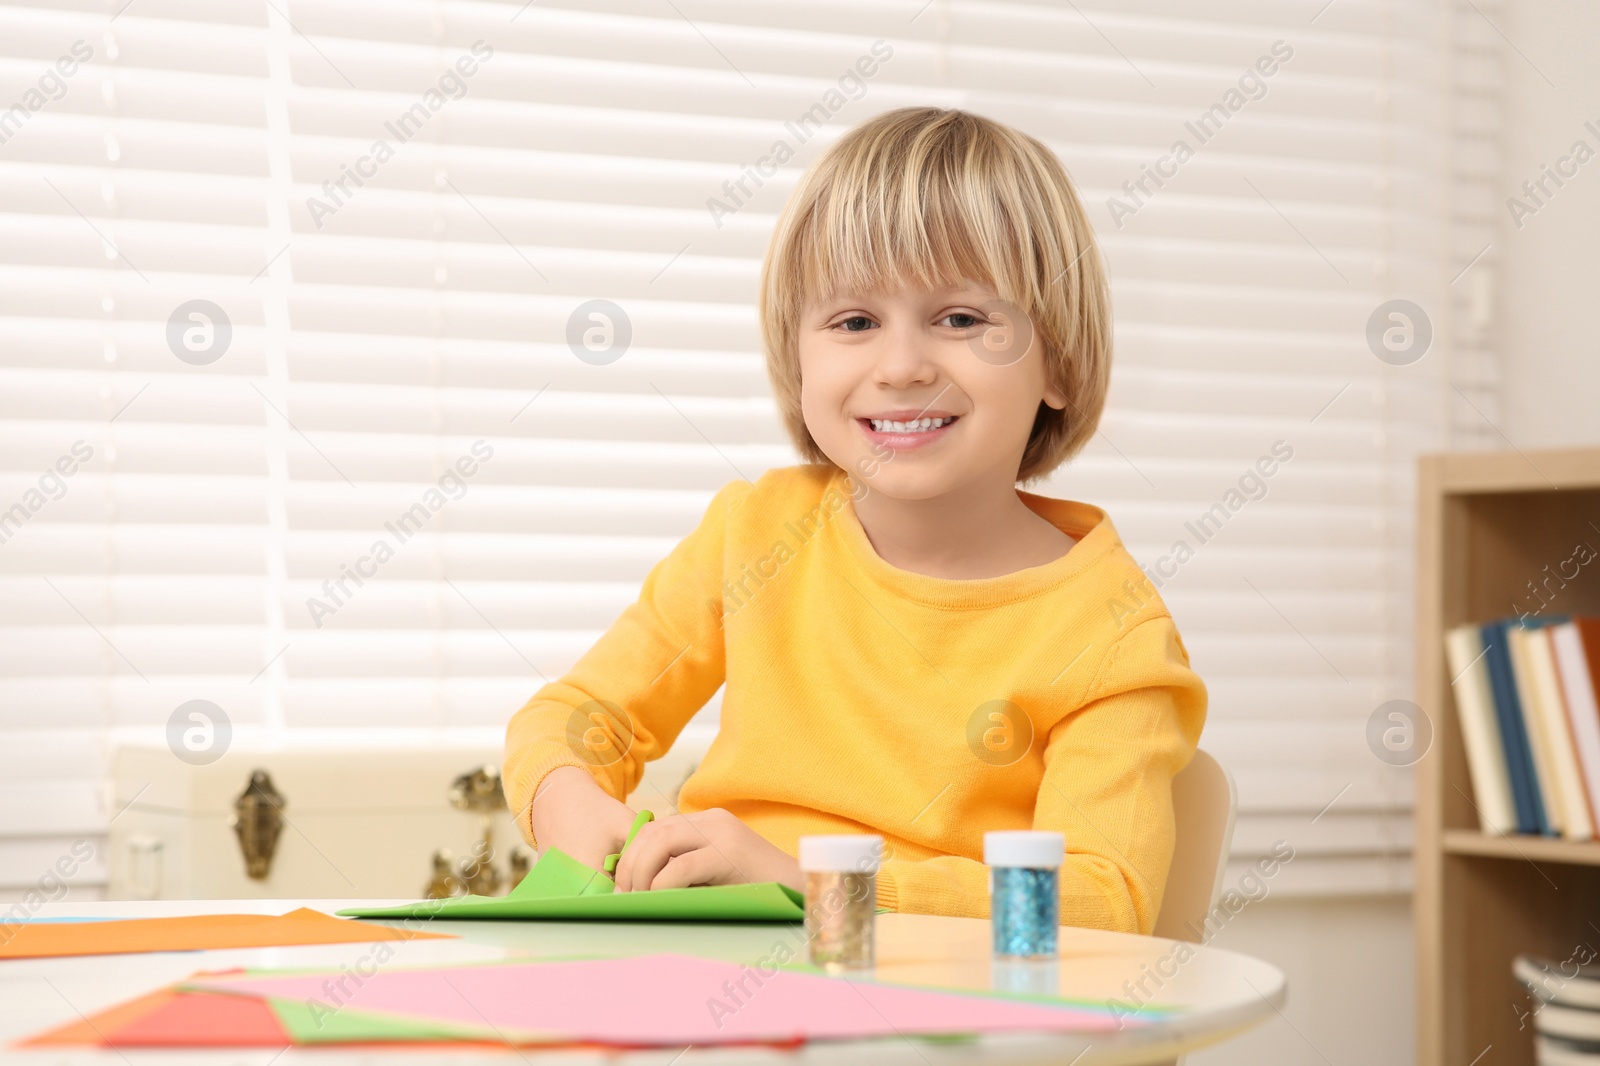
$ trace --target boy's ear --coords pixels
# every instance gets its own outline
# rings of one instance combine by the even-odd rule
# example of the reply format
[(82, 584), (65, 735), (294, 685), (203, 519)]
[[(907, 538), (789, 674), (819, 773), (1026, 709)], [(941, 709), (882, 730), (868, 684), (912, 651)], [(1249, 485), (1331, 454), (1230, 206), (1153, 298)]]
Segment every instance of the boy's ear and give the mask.
[(1053, 409), (1058, 410), (1064, 409), (1067, 405), (1067, 399), (1064, 392), (1052, 383), (1047, 382), (1042, 397), (1043, 402)]

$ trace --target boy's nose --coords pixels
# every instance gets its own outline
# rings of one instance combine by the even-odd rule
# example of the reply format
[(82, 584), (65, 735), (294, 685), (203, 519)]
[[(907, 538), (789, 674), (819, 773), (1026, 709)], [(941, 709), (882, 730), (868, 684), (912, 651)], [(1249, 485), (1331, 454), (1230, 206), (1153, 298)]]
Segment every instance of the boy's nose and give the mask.
[(892, 331), (884, 329), (885, 336), (880, 344), (875, 369), (880, 384), (898, 387), (910, 384), (926, 384), (934, 381), (938, 373), (938, 366), (928, 357), (926, 348), (915, 335), (908, 331)]

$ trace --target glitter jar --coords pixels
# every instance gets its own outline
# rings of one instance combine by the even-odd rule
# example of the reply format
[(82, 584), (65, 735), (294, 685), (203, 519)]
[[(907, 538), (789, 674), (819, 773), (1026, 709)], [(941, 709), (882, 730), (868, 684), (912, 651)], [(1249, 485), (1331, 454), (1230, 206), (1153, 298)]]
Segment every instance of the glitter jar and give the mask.
[(831, 970), (872, 968), (874, 961), (874, 937), (876, 909), (876, 879), (883, 847), (882, 837), (874, 835), (801, 836), (799, 843), (799, 865), (805, 876), (805, 924), (811, 964)]
[(1059, 868), (1064, 858), (1064, 835), (1056, 832), (1036, 831), (987, 832), (984, 837), (985, 861), (989, 867), (993, 954), (1006, 958), (1043, 958), (1056, 956), (1059, 919)]

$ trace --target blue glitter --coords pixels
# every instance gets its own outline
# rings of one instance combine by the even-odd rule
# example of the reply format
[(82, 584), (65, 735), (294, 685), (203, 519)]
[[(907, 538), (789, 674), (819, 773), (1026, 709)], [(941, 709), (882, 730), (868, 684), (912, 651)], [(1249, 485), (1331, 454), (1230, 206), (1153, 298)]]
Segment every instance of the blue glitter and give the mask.
[(1059, 918), (1058, 868), (991, 867), (991, 911), (994, 955), (1008, 957), (1047, 957), (1056, 955)]

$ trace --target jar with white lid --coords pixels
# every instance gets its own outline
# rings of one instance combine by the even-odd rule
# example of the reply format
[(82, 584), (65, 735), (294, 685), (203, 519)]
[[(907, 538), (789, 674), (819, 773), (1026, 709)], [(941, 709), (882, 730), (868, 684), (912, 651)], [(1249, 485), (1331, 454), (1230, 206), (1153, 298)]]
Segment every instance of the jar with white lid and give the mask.
[(876, 878), (881, 862), (883, 839), (878, 835), (806, 835), (799, 840), (799, 865), (805, 876), (805, 925), (811, 963), (829, 970), (864, 969), (874, 966), (874, 939), (876, 909)]
[(984, 833), (984, 854), (989, 870), (993, 954), (1003, 958), (1049, 958), (1057, 955), (1057, 933), (1059, 922), (1059, 868), (1064, 860), (1064, 834), (1047, 831), (1001, 831)]

